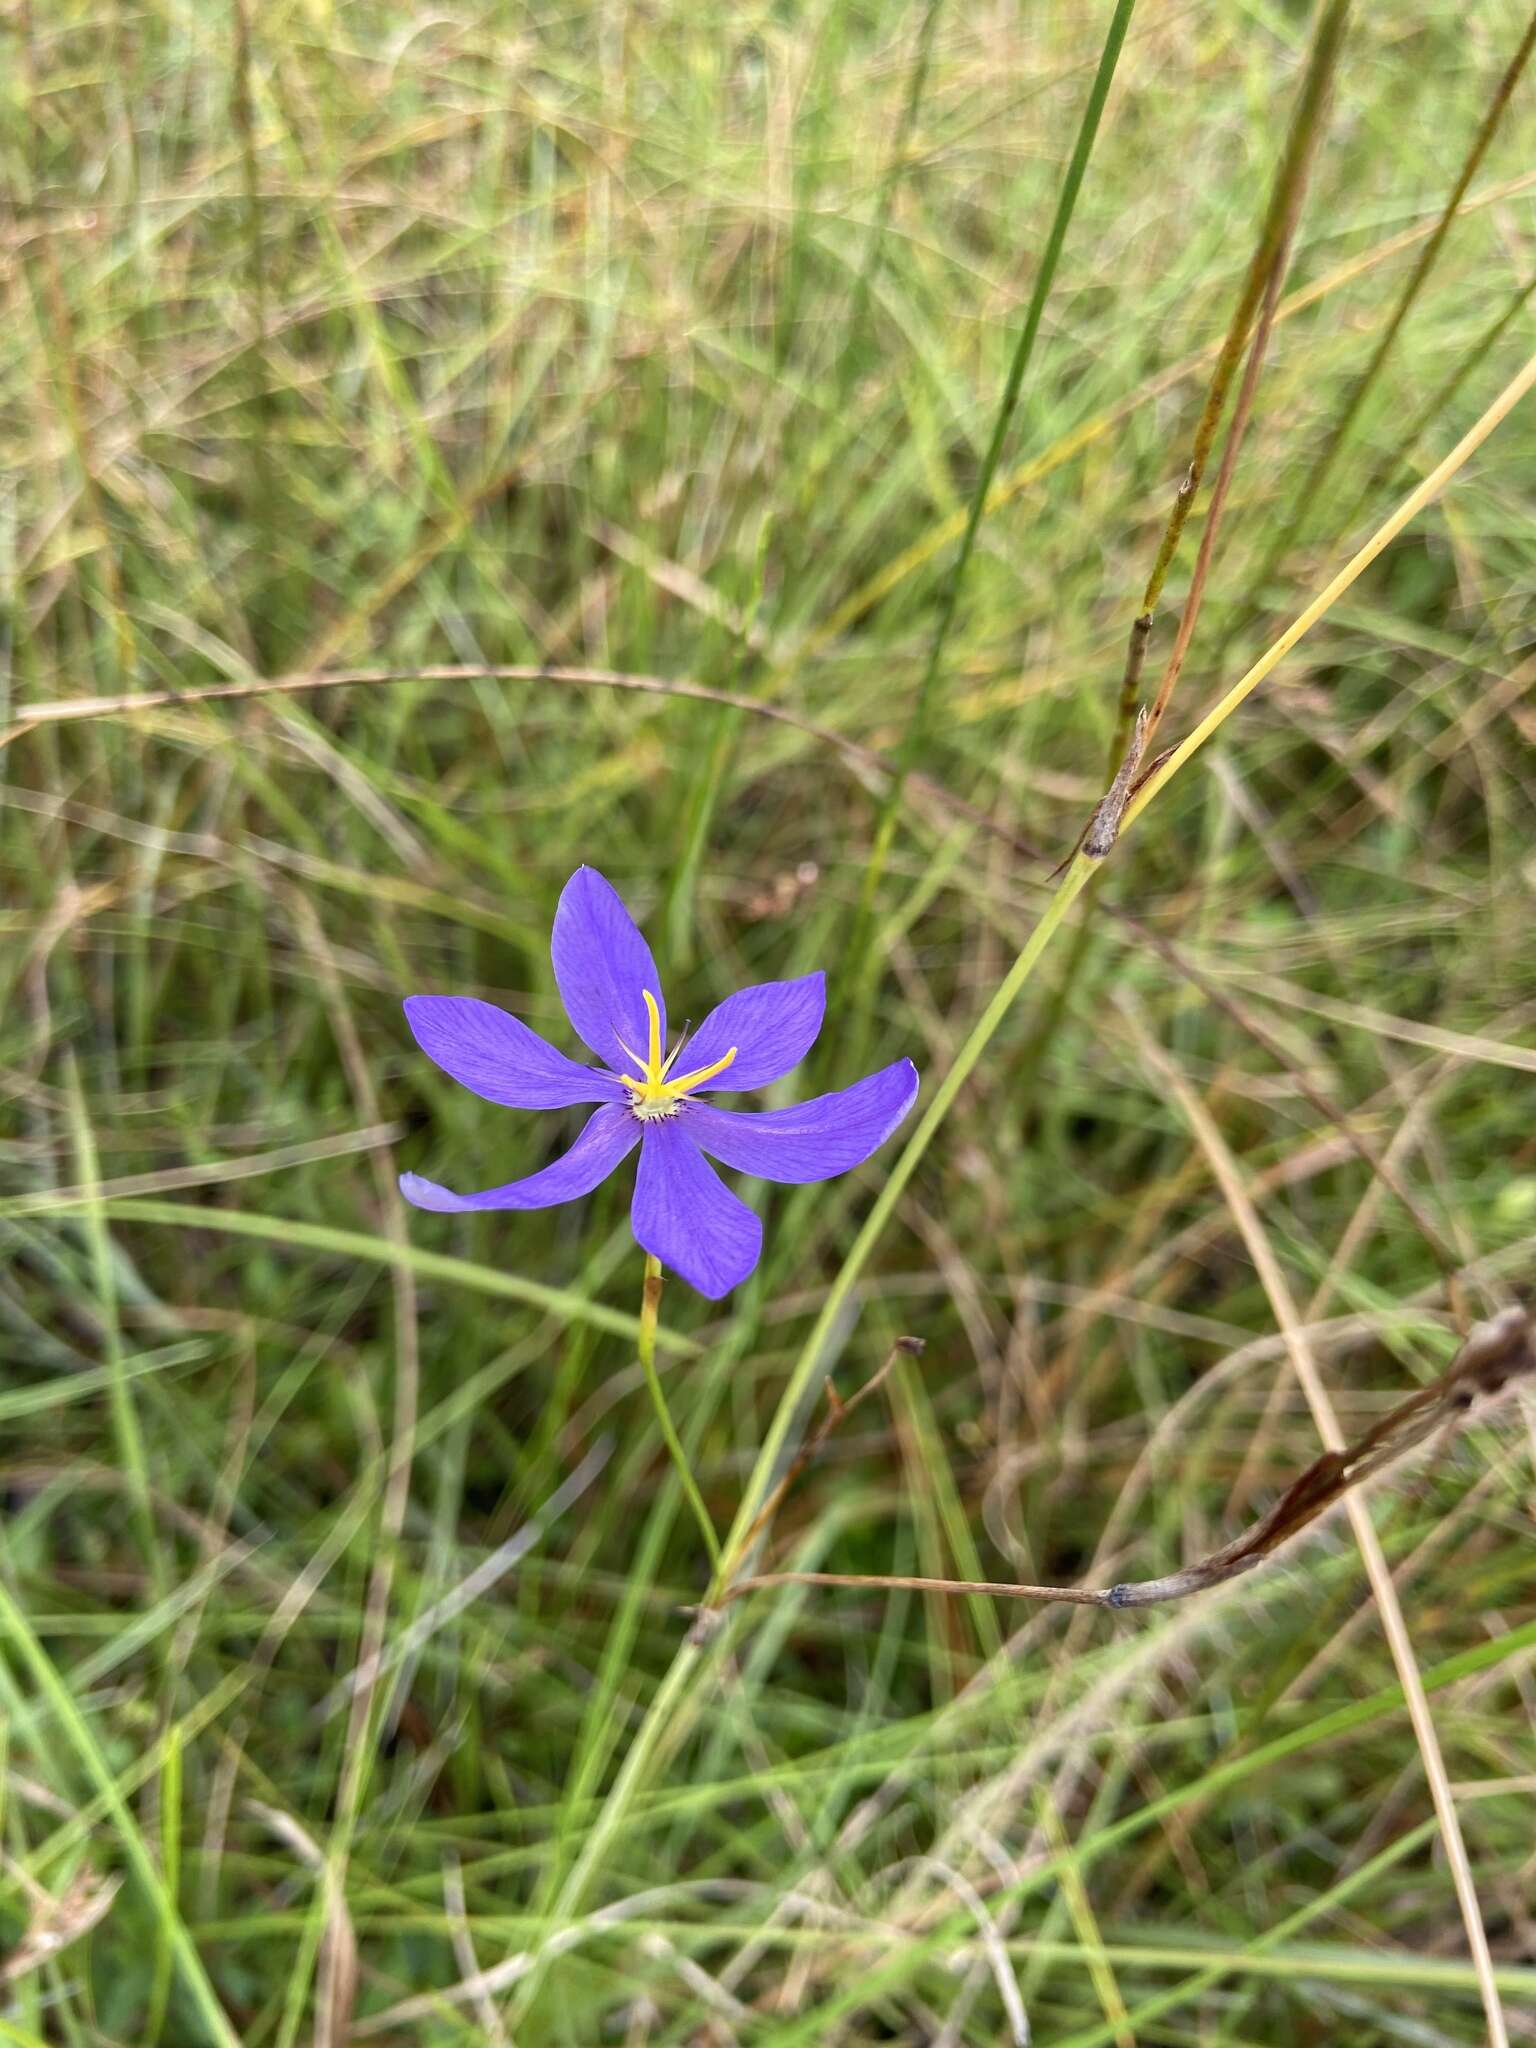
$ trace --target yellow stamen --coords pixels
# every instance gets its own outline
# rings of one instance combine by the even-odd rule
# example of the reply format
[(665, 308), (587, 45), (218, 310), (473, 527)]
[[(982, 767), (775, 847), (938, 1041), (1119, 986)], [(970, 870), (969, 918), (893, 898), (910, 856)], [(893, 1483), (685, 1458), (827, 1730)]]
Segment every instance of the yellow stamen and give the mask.
[(638, 1076), (625, 1074), (618, 1077), (631, 1094), (631, 1108), (642, 1117), (669, 1116), (675, 1112), (683, 1095), (726, 1070), (734, 1061), (738, 1049), (733, 1047), (718, 1061), (675, 1079), (668, 1078), (682, 1048), (682, 1041), (663, 1062), (659, 1004), (650, 991), (641, 990), (648, 1017), (648, 1054), (643, 1062), (622, 1039), (618, 1041), (625, 1055), (639, 1071)]
[(646, 1075), (648, 1081), (659, 1082), (662, 1077), (662, 1055), (659, 1007), (655, 998), (649, 990), (642, 990), (642, 996), (648, 1013), (649, 1025), (649, 1039)]
[(722, 1072), (732, 1064), (738, 1049), (733, 1046), (722, 1058), (708, 1066), (689, 1073), (667, 1084), (669, 1090), (679, 1093), (698, 1086)]

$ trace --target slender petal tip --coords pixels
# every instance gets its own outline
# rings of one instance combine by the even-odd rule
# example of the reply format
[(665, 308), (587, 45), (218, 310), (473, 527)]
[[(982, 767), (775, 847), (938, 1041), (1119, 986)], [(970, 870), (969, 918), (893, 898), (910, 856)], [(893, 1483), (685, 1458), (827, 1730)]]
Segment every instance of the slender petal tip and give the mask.
[(920, 1086), (917, 1071), (910, 1059), (901, 1059), (847, 1088), (780, 1109), (761, 1112), (728, 1111), (702, 1101), (687, 1106), (679, 1119), (690, 1138), (706, 1153), (728, 1167), (779, 1183), (800, 1184), (827, 1180), (861, 1165), (885, 1142), (910, 1111)]
[(551, 936), (551, 961), (561, 998), (576, 1035), (604, 1062), (615, 1067), (625, 1059), (625, 1046), (644, 1047), (650, 1027), (645, 995), (648, 990), (658, 1005), (661, 1036), (666, 1037), (666, 1015), (660, 980), (651, 951), (614, 887), (593, 868), (582, 866), (571, 877), (560, 894)]
[(569, 1150), (535, 1173), (498, 1187), (461, 1195), (410, 1172), (400, 1177), (401, 1193), (415, 1206), (441, 1213), (467, 1213), (490, 1210), (529, 1210), (556, 1206), (588, 1194), (615, 1169), (640, 1141), (642, 1127), (627, 1107), (609, 1103), (594, 1112)]

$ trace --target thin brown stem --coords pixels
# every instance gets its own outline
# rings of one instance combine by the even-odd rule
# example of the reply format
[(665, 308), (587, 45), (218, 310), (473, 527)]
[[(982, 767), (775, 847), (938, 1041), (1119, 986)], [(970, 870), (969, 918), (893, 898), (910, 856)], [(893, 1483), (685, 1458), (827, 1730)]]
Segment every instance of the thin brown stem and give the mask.
[[(330, 688), (396, 685), (411, 682), (507, 681), (603, 688), (664, 697), (683, 697), (734, 708), (792, 727), (831, 746), (885, 780), (897, 772), (876, 752), (786, 707), (688, 680), (586, 667), (489, 663), (485, 664), (432, 664), (400, 669), (373, 668), (321, 669), (180, 689), (148, 690), (130, 695), (66, 698), (24, 706), (15, 722), (0, 731), (0, 750), (39, 727), (124, 716), (158, 709), (271, 696), (301, 695)], [(910, 780), (918, 787), (929, 786), (929, 778), (915, 774)]]
[(1474, 1328), (1441, 1378), (1408, 1396), (1350, 1446), (1324, 1453), (1299, 1475), (1264, 1516), (1239, 1538), (1190, 1566), (1158, 1578), (1094, 1588), (926, 1578), (914, 1576), (794, 1572), (760, 1574), (729, 1583), (715, 1599), (718, 1608), (754, 1592), (792, 1586), (820, 1586), (862, 1590), (906, 1590), (962, 1596), (989, 1595), (1004, 1599), (1124, 1610), (1168, 1603), (1208, 1589), (1255, 1568), (1355, 1489), (1431, 1439), (1464, 1423), (1478, 1404), (1495, 1400), (1518, 1380), (1536, 1372), (1536, 1316), (1522, 1306), (1513, 1306)]
[(1133, 627), (1109, 757), (1109, 773), (1124, 755), (1133, 722), (1140, 662), (1166, 578), (1200, 485), (1250, 330), (1299, 208), (1347, 20), (1350, 0), (1329, 0), (1318, 19), (1305, 76), (1280, 163), (1275, 174), (1262, 226), (1217, 360), (1195, 430), (1190, 461), (1176, 491)]
[(1246, 435), (1286, 273), (1300, 199), (1298, 190), (1271, 268), (1203, 528), (1192, 575), (1172, 647), (1152, 703), (1145, 736), (1147, 744), (1155, 736), (1180, 675), (1203, 605), (1203, 598), (1237, 460)]

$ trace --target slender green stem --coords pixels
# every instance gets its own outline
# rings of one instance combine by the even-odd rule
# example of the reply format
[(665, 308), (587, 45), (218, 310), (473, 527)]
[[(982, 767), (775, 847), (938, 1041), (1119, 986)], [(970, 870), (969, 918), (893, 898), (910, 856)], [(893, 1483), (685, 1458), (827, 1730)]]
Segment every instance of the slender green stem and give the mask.
[(143, 1556), (154, 1597), (164, 1600), (169, 1590), (169, 1580), (157, 1532), (146, 1451), (131, 1380), (125, 1366), (117, 1304), (117, 1282), (110, 1236), (100, 1192), (100, 1179), (96, 1145), (77, 1065), (71, 1052), (65, 1063), (68, 1102), (79, 1183), (85, 1196), (83, 1223), (96, 1299), (101, 1304), (105, 1358), (110, 1377), (109, 1397), (119, 1462), (125, 1478), (139, 1547)]
[(927, 659), (908, 723), (895, 757), (896, 775), (883, 801), (861, 891), (859, 927), (849, 952), (856, 981), (870, 934), (875, 894), (890, 850), (908, 776), (926, 740), (936, 684), (962, 587), (1033, 350), (1136, 0), (1117, 0), (1057, 203), (1055, 213), (972, 496), (961, 541), (943, 589)]
[(722, 1559), (719, 1539), (688, 1462), (686, 1453), (673, 1423), (655, 1365), (655, 1356), (663, 1271), (659, 1260), (647, 1253), (638, 1339), (638, 1355), (666, 1446), (702, 1534), (713, 1570), (718, 1574)]

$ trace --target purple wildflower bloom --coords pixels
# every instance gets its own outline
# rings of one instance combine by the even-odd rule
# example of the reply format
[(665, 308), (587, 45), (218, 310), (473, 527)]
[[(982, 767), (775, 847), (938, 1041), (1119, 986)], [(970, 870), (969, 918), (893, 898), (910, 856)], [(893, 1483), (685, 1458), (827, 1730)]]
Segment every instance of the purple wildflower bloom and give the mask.
[(710, 1299), (720, 1299), (752, 1272), (761, 1254), (760, 1218), (723, 1185), (704, 1155), (753, 1176), (789, 1184), (822, 1181), (862, 1164), (906, 1117), (919, 1083), (912, 1061), (903, 1059), (844, 1089), (788, 1108), (752, 1113), (724, 1109), (700, 1099), (700, 1090), (760, 1090), (796, 1066), (817, 1038), (826, 1004), (823, 973), (743, 988), (719, 1004), (687, 1041), (686, 1071), (677, 1072), (683, 1043), (665, 1057), (666, 1013), (651, 951), (610, 883), (585, 865), (572, 876), (561, 895), (550, 940), (554, 972), (565, 1010), (578, 1036), (603, 1065), (586, 1067), (555, 1049), (512, 1015), (489, 1003), (469, 997), (412, 996), (403, 1007), (421, 1050), (456, 1081), (487, 1100), (517, 1108), (552, 1109), (583, 1102), (600, 1104), (568, 1151), (543, 1170), (500, 1187), (461, 1196), (412, 1173), (401, 1176), (401, 1191), (416, 1207), (443, 1212), (537, 1209), (567, 1202), (594, 1190), (637, 1145), (641, 1147), (631, 1221), (640, 1246)]

